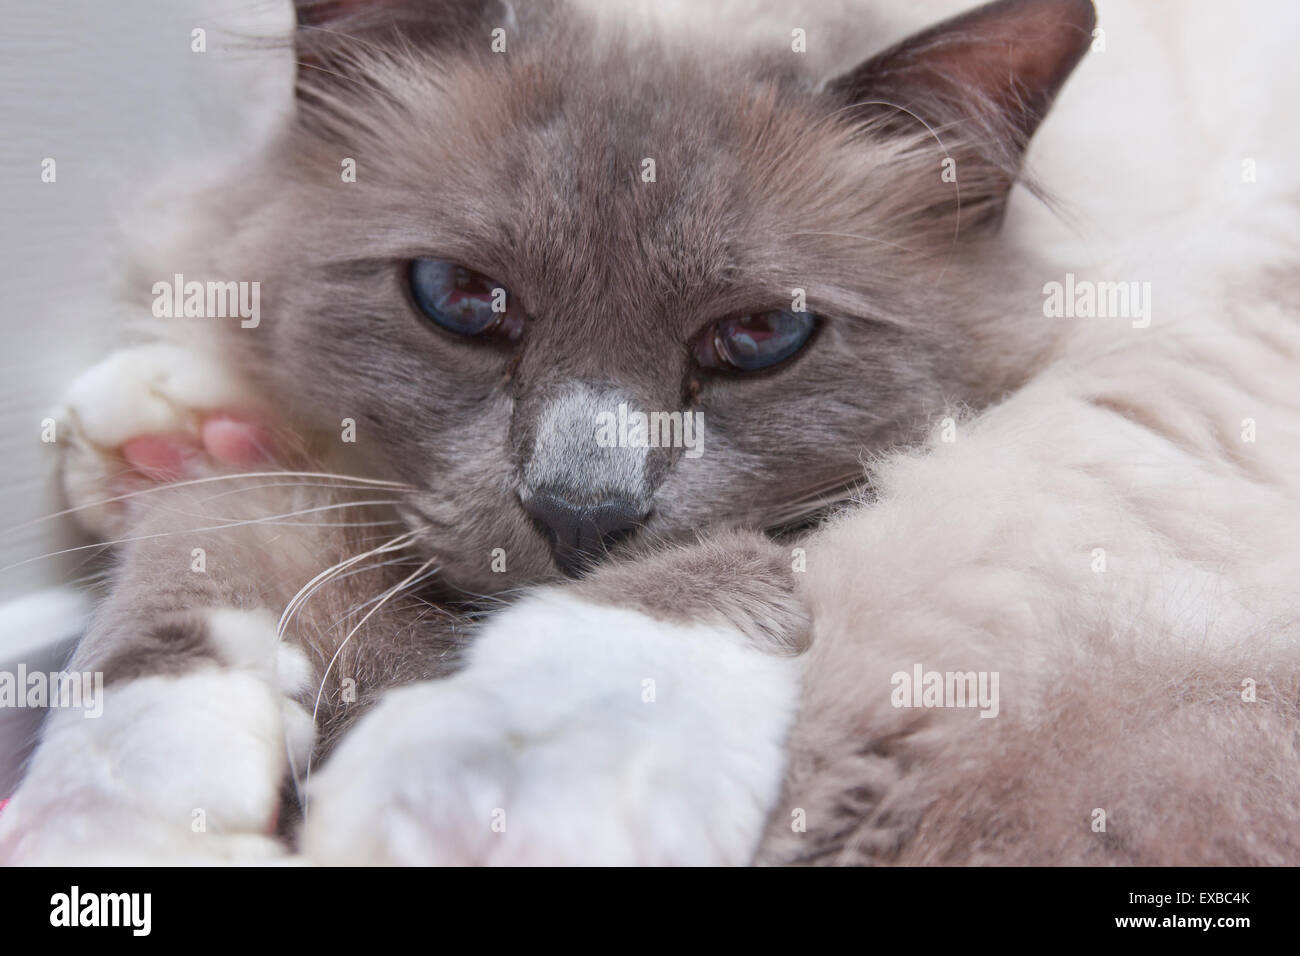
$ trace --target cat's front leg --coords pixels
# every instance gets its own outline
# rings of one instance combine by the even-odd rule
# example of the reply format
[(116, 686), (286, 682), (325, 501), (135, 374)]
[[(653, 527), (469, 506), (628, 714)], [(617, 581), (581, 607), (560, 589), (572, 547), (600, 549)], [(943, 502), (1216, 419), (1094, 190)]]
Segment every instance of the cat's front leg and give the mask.
[(188, 863), (204, 861), (250, 862), (283, 856), (286, 850), (273, 834), (288, 759), (305, 760), (314, 736), (310, 716), (293, 700), (308, 686), (310, 670), (301, 651), (276, 641), (276, 620), (269, 611), (220, 610), (142, 615), (137, 630), (100, 654), (79, 654), (66, 673), (83, 680), (80, 708), (52, 709), (24, 781), (0, 817), (0, 861), (9, 864), (63, 864)]
[(599, 571), (575, 586), (543, 588), (491, 619), (471, 648), (468, 666), (453, 678), (394, 690), (352, 731), (310, 786), (303, 850), (316, 862), (345, 864), (745, 864), (752, 855), (781, 785), (785, 742), (799, 697), (800, 649), (808, 628), (784, 552), (757, 537), (736, 534)]
[(313, 735), (312, 721), (295, 700), (312, 680), (303, 652), (277, 640), (277, 619), (269, 609), (284, 602), (261, 582), (277, 579), (261, 560), (272, 538), (283, 553), (320, 553), (318, 545), (294, 547), (309, 532), (260, 527), (258, 520), (300, 505), (294, 487), (262, 488), (256, 480), (158, 486), (160, 480), (207, 475), (256, 452), (257, 429), (216, 412), (245, 404), (243, 393), (213, 362), (186, 350), (159, 344), (119, 350), (82, 376), (70, 391), (61, 417), (65, 483), (76, 512), (88, 528), (129, 539), (115, 572), (113, 588), (60, 681), (76, 684), (75, 707), (53, 699), (40, 742), (18, 791), (0, 816), (0, 862), (59, 863), (265, 859), (284, 853), (272, 835), (289, 757), (305, 760)]
[(132, 501), (128, 538), (117, 559), (110, 596), (98, 609), (64, 674), (81, 684), (80, 707), (52, 706), (20, 787), (0, 816), (0, 863), (246, 862), (284, 856), (287, 848), (275, 835), (283, 794), (292, 770), (304, 768), (316, 731), (310, 712), (319, 676), (301, 646), (280, 635), (276, 612), (340, 547), (335, 529), (274, 519), (322, 507), (328, 490), (239, 478), (217, 483), (160, 487)]

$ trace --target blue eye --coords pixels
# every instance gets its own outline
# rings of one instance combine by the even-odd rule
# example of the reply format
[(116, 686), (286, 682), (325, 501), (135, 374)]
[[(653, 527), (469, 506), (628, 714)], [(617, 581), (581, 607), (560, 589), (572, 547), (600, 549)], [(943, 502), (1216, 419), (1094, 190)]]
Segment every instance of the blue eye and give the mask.
[(788, 310), (772, 310), (719, 320), (713, 324), (696, 343), (694, 351), (696, 360), (702, 367), (746, 371), (756, 371), (773, 366), (795, 355), (808, 343), (816, 324), (816, 316), (810, 312), (795, 312)]
[(467, 337), (490, 336), (517, 339), (523, 330), (523, 311), (512, 305), (511, 298), (500, 284), (480, 273), (448, 261), (431, 259), (416, 259), (410, 264), (409, 281), (412, 298), (424, 315), (442, 328)]

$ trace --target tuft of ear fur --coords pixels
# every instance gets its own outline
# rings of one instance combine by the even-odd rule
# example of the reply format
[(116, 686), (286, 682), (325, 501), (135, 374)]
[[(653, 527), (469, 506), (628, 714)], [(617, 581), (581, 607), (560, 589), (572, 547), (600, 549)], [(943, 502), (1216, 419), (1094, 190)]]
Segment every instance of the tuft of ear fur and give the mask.
[(514, 26), (514, 10), (509, 0), (295, 0), (298, 25), (294, 40), (299, 68), (297, 88), (300, 98), (322, 83), (352, 79), (350, 68), (358, 54), (385, 44), (408, 43), (452, 49), (467, 49), (476, 44), (487, 50), (492, 28)]
[(997, 0), (915, 34), (827, 84), (827, 92), (878, 133), (916, 133), (919, 124), (957, 163), (957, 181), (974, 187), (962, 190), (962, 201), (968, 208), (967, 225), (999, 222), (1007, 193), (1020, 170), (1023, 151), (1064, 83), (1090, 47), (1096, 16), (1092, 0)]

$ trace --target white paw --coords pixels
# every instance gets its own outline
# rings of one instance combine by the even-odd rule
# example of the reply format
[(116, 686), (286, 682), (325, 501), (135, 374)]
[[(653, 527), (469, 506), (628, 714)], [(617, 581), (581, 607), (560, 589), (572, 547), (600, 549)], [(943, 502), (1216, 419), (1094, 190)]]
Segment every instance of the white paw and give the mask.
[(300, 651), (275, 642), (275, 618), (268, 612), (219, 611), (208, 615), (208, 637), (225, 666), (209, 665), (180, 676), (146, 677), (104, 687), (99, 716), (88, 710), (51, 710), (41, 740), (20, 789), (0, 815), (0, 864), (255, 862), (284, 858), (285, 849), (272, 835), (290, 751), (300, 767), (312, 743), (311, 719), (292, 698), (304, 690), (310, 668)]
[[(65, 492), (81, 525), (107, 539), (121, 534), (124, 510), (122, 503), (98, 504), (144, 485), (141, 472), (155, 478), (193, 477), (206, 472), (204, 424), (209, 415), (250, 408), (247, 391), (217, 363), (198, 353), (165, 343), (131, 347), (113, 353), (78, 377), (73, 383), (58, 414), (57, 437), (64, 447), (63, 478)], [(248, 416), (235, 416), (230, 420), (244, 422)]]
[(733, 630), (667, 624), (632, 611), (594, 605), (554, 592), (540, 592), (494, 618), (474, 644), (468, 668), (450, 679), (394, 690), (350, 732), (311, 785), (302, 849), (312, 861), (335, 864), (745, 864), (750, 859), (781, 787), (785, 741), (798, 701), (799, 661), (766, 654)]

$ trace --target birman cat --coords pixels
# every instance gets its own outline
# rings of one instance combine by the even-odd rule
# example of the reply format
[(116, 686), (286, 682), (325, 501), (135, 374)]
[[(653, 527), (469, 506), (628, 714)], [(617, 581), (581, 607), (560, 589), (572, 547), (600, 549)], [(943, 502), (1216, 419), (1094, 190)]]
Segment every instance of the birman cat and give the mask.
[[(21, 787), (0, 818), (0, 858), (14, 862), (305, 860), (330, 864), (1297, 863), (1300, 525), (1300, 233), (1292, 149), (1297, 130), (1225, 77), (1178, 74), (1181, 4), (1118, 10), (1108, 34), (1089, 0), (1001, 0), (977, 8), (869, 3), (646, 4), (513, 0), (298, 0), (294, 107), (269, 148), (168, 210), (174, 230), (151, 232), (124, 279), (123, 346), (73, 384), (64, 411), (64, 481), (81, 522), (116, 544), (112, 582), (69, 668), (105, 675), (103, 717), (52, 711)], [(1242, 113), (1193, 113), (1200, 85), (1231, 88)], [(1259, 25), (1251, 57), (1284, 68), (1277, 23)], [(1243, 158), (1271, 174), (1244, 179)]]

